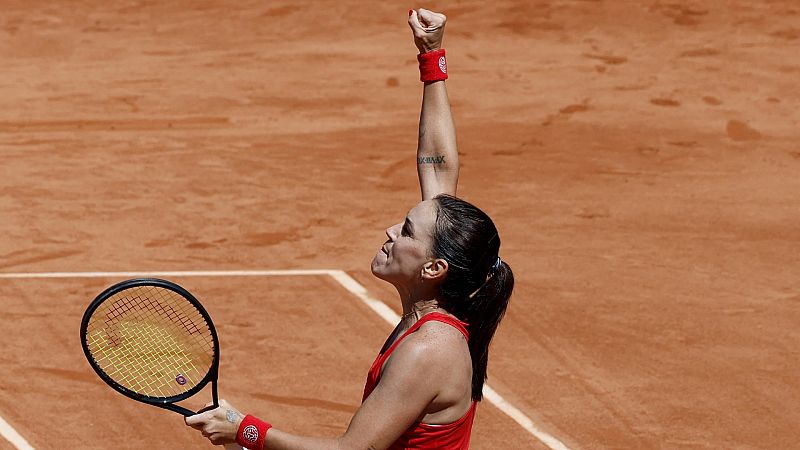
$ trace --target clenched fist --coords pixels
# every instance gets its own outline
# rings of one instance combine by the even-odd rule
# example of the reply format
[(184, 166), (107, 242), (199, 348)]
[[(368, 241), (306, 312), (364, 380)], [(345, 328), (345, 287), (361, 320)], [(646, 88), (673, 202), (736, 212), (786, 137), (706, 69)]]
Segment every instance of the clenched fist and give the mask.
[(446, 20), (446, 15), (420, 8), (417, 10), (410, 10), (408, 22), (412, 30), (415, 44), (421, 53), (425, 53), (431, 51), (441, 48)]

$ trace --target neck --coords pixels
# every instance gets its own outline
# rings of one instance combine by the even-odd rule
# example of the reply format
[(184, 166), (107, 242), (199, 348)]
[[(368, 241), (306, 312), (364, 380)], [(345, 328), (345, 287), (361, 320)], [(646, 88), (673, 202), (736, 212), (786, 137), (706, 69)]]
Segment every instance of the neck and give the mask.
[(422, 292), (411, 290), (406, 290), (396, 286), (401, 299), (403, 311), (401, 322), (409, 321), (414, 322), (427, 313), (440, 310), (439, 301), (433, 293), (429, 292)]
[(404, 306), (403, 314), (401, 321), (413, 320), (414, 321), (418, 320), (427, 313), (435, 311), (440, 308), (437, 299), (431, 299), (429, 300), (424, 300), (414, 303), (411, 307), (407, 308)]

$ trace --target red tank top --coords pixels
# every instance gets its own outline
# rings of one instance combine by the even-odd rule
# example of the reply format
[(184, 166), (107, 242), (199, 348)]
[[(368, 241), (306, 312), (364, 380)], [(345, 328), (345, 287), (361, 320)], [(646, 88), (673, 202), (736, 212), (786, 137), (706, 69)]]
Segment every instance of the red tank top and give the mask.
[[(415, 423), (410, 427), (390, 446), (388, 450), (465, 450), (469, 448), (470, 435), (475, 414), (477, 402), (473, 401), (468, 411), (459, 419), (452, 423), (440, 425), (425, 424), (420, 422)], [(366, 399), (378, 384), (382, 367), (384, 363), (403, 339), (420, 328), (425, 323), (429, 321), (435, 321), (448, 324), (459, 330), (467, 339), (469, 338), (465, 323), (441, 313), (432, 313), (422, 317), (408, 330), (395, 341), (384, 353), (380, 353), (373, 363), (369, 371), (362, 401)]]

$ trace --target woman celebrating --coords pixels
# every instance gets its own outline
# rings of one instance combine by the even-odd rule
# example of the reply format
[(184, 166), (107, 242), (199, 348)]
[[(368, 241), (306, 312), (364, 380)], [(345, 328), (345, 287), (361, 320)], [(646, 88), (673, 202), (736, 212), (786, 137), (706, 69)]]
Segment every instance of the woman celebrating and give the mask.
[(215, 444), (237, 443), (247, 448), (284, 450), (307, 449), (467, 449), (476, 408), (486, 376), (489, 344), (504, 313), (513, 288), (513, 275), (509, 266), (498, 257), (500, 242), (495, 226), (488, 216), (476, 207), (455, 197), (459, 166), (455, 132), (445, 85), (447, 69), (444, 51), (441, 47), (446, 16), (423, 9), (409, 11), (409, 21), (419, 53), (421, 79), (424, 83), (417, 154), (418, 172), (423, 201), (412, 208), (403, 221), (385, 230), (388, 238), (371, 263), (372, 274), (396, 287), (402, 303), (403, 316), (369, 370), (362, 403), (352, 419), (346, 432), (339, 438), (315, 438), (298, 436), (283, 432), (250, 415), (245, 416), (223, 399), (219, 408), (186, 418), (186, 424), (199, 430)]

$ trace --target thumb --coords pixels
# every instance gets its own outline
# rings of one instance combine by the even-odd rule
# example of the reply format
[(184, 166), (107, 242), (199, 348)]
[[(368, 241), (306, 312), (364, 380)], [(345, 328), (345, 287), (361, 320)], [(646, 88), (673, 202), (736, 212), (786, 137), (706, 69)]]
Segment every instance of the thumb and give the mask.
[(422, 30), (424, 28), (422, 24), (420, 23), (417, 11), (415, 10), (409, 10), (409, 17), (408, 21), (409, 25), (414, 31), (418, 30)]

